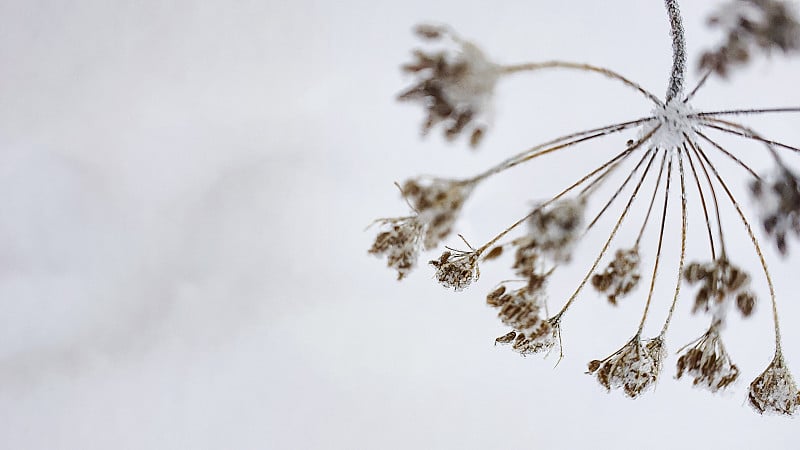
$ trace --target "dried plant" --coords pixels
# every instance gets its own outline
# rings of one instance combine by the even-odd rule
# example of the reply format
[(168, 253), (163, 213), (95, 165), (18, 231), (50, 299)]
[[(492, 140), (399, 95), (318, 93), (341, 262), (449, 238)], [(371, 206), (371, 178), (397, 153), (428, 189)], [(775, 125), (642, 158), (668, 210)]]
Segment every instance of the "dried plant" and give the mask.
[[(623, 148), (479, 246), (461, 251), (449, 247), (430, 263), (440, 284), (460, 291), (478, 280), (480, 264), (498, 259), (509, 250), (514, 256), (511, 270), (520, 279), (503, 282), (485, 297), (509, 331), (494, 340), (524, 355), (548, 352), (561, 344), (562, 321), (588, 283), (613, 305), (636, 292), (646, 268), (642, 315), (629, 341), (609, 356), (589, 363), (588, 370), (606, 390), (621, 389), (628, 397), (637, 397), (658, 382), (666, 351), (667, 334), (684, 283), (697, 288), (692, 312), (709, 314), (711, 323), (701, 337), (679, 349), (676, 377), (692, 376), (694, 385), (716, 392), (734, 384), (740, 372), (721, 342), (729, 310), (735, 307), (745, 318), (753, 315), (757, 296), (750, 286), (753, 276), (733, 263), (744, 256), (730, 254), (720, 211), (726, 203), (732, 207), (750, 241), (769, 292), (776, 347), (769, 367), (750, 384), (750, 404), (760, 413), (794, 414), (800, 397), (784, 360), (775, 288), (762, 247), (748, 217), (715, 163), (719, 158), (734, 163), (748, 179), (763, 230), (785, 256), (788, 235), (800, 235), (800, 185), (781, 152), (800, 152), (800, 148), (765, 137), (733, 119), (744, 116), (800, 112), (800, 107), (697, 111), (690, 102), (711, 76), (727, 76), (758, 53), (793, 52), (800, 48), (800, 26), (787, 2), (775, 0), (735, 0), (726, 2), (709, 21), (726, 32), (724, 43), (700, 56), (701, 77), (691, 90), (686, 90), (686, 55), (682, 20), (677, 0), (664, 0), (673, 43), (672, 64), (666, 96), (663, 100), (635, 82), (608, 68), (584, 63), (548, 61), (506, 65), (491, 61), (479, 48), (446, 26), (420, 25), (414, 31), (426, 44), (440, 49), (414, 51), (414, 60), (402, 68), (416, 80), (398, 99), (421, 103), (427, 114), (422, 131), (441, 125), (448, 140), (467, 134), (470, 146), (477, 147), (488, 132), (495, 86), (510, 75), (548, 70), (565, 70), (599, 74), (642, 95), (652, 106), (650, 115), (561, 136), (523, 151), (473, 176), (462, 179), (414, 178), (399, 186), (412, 215), (378, 221), (383, 227), (369, 252), (383, 257), (401, 280), (412, 270), (423, 248), (430, 251), (452, 236), (464, 203), (482, 181), (542, 157), (623, 132), (634, 135)], [(549, 279), (558, 268), (571, 264), (584, 238), (614, 206), (620, 211), (586, 273), (553, 315), (544, 306)], [(680, 248), (675, 284), (660, 332), (650, 339), (642, 336), (656, 292), (656, 280), (663, 277), (662, 249), (673, 240)], [(760, 175), (738, 155), (721, 144), (715, 135), (734, 137), (763, 149), (776, 168), (771, 174)], [(695, 214), (709, 246), (694, 256), (704, 261), (686, 264), (689, 221)], [(680, 206), (680, 232), (675, 236), (668, 235), (666, 225), (678, 192)], [(643, 218), (633, 225), (636, 235), (618, 233), (630, 220), (632, 210), (642, 210)], [(653, 221), (657, 239), (643, 239)], [(600, 188), (616, 179), (618, 184), (604, 191)], [(696, 195), (696, 203), (689, 208), (689, 198)], [(611, 192), (609, 197), (599, 199), (601, 192)], [(613, 246), (615, 256), (608, 261)]]

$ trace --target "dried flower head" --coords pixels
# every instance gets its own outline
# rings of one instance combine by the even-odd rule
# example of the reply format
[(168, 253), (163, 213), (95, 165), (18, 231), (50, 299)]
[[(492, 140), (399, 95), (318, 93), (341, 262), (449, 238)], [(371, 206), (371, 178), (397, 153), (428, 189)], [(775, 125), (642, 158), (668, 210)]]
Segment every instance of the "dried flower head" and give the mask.
[(368, 253), (379, 256), (385, 255), (387, 259), (387, 266), (396, 270), (398, 280), (402, 280), (413, 269), (416, 264), (426, 228), (425, 224), (416, 216), (384, 219), (378, 220), (382, 225), (386, 225), (389, 229), (378, 234)]
[(479, 254), (474, 251), (467, 252), (455, 251), (455, 255), (450, 251), (444, 251), (438, 259), (430, 261), (429, 264), (436, 268), (435, 276), (438, 282), (444, 286), (459, 291), (464, 289), (479, 278), (480, 272), (478, 266), (478, 262)]
[(711, 311), (716, 320), (722, 322), (725, 318), (728, 306), (735, 298), (736, 306), (744, 317), (749, 316), (752, 312), (755, 302), (755, 295), (748, 289), (750, 279), (749, 275), (741, 269), (733, 265), (726, 258), (719, 258), (707, 264), (694, 263), (689, 264), (684, 271), (684, 279), (691, 284), (701, 283), (701, 287), (696, 294), (693, 312), (702, 311)]
[(537, 289), (531, 289), (527, 286), (512, 291), (508, 291), (505, 285), (502, 285), (487, 295), (487, 304), (499, 309), (498, 316), (505, 325), (512, 327), (513, 331), (496, 339), (495, 342), (505, 344), (514, 343), (514, 349), (524, 354), (538, 352), (549, 348), (548, 344), (544, 343), (540, 334), (548, 332), (549, 326), (541, 315), (544, 304), (544, 291), (541, 287)]
[(512, 344), (513, 350), (524, 356), (532, 354), (547, 353), (553, 349), (560, 341), (560, 324), (557, 320), (550, 319), (539, 321), (536, 326), (523, 332), (518, 332), (515, 339)]
[[(449, 139), (467, 133), (474, 147), (484, 134), (485, 124), (479, 121), (490, 105), (496, 83), (511, 75), (563, 69), (607, 78), (646, 98), (648, 114), (621, 122), (567, 134), (526, 149), (459, 181), (443, 179), (411, 179), (401, 189), (417, 217), (413, 227), (400, 222), (377, 240), (372, 253), (398, 253), (388, 261), (403, 277), (413, 263), (420, 245), (432, 250), (450, 234), (466, 200), (482, 181), (568, 148), (574, 154), (569, 163), (585, 161), (580, 149), (585, 142), (626, 134), (617, 150), (603, 162), (567, 183), (532, 211), (502, 228), (482, 245), (462, 252), (449, 248), (434, 262), (437, 280), (450, 289), (461, 290), (479, 278), (478, 261), (498, 261), (506, 249), (514, 253), (512, 270), (524, 284), (513, 290), (504, 283), (486, 296), (487, 303), (498, 310), (498, 318), (512, 330), (494, 340), (496, 344), (507, 344), (523, 355), (546, 352), (560, 343), (560, 328), (566, 313), (577, 304), (585, 285), (592, 285), (613, 304), (636, 288), (646, 267), (649, 287), (636, 336), (612, 356), (589, 363), (589, 370), (606, 389), (621, 388), (629, 397), (637, 397), (656, 382), (665, 356), (665, 338), (682, 295), (682, 283), (697, 284), (693, 311), (710, 312), (713, 321), (705, 334), (679, 351), (677, 378), (687, 374), (698, 385), (717, 392), (735, 382), (740, 372), (723, 347), (720, 334), (731, 306), (747, 317), (754, 312), (756, 297), (750, 286), (751, 275), (729, 262), (725, 232), (732, 222), (720, 212), (731, 206), (748, 237), (769, 291), (777, 349), (781, 348), (776, 289), (758, 236), (722, 169), (742, 171), (731, 178), (753, 177), (752, 191), (761, 209), (761, 220), (768, 234), (774, 237), (781, 252), (786, 252), (786, 235), (792, 231), (800, 235), (800, 183), (783, 162), (782, 151), (800, 152), (799, 148), (760, 135), (736, 118), (759, 115), (800, 112), (800, 106), (773, 108), (741, 108), (712, 111), (695, 110), (691, 101), (708, 80), (746, 61), (755, 52), (800, 50), (800, 27), (786, 2), (777, 0), (731, 0), (710, 22), (726, 31), (726, 42), (702, 58), (705, 72), (691, 90), (686, 82), (686, 44), (678, 0), (664, 0), (672, 38), (672, 67), (665, 97), (659, 97), (625, 76), (602, 66), (555, 60), (503, 65), (490, 62), (475, 45), (463, 40), (445, 26), (417, 26), (416, 35), (441, 50), (416, 50), (414, 61), (403, 68), (415, 77), (415, 85), (400, 95), (400, 100), (421, 102), (429, 114), (423, 132), (441, 123)], [(556, 313), (551, 315), (543, 305), (551, 274), (572, 262), (573, 253), (585, 235), (596, 237), (605, 214), (618, 214), (613, 226), (605, 230), (605, 241)], [(773, 381), (788, 378), (772, 367), (751, 386), (751, 401), (758, 410), (794, 411), (797, 400), (794, 383)], [(663, 249), (672, 245), (680, 248), (672, 300), (659, 334), (652, 340), (641, 339), (669, 265), (661, 260), (672, 253)], [(737, 138), (758, 148), (781, 169), (772, 177), (760, 177), (747, 162), (759, 157), (756, 152), (723, 147), (718, 136)], [(689, 224), (699, 223), (709, 247), (689, 245)], [(600, 266), (614, 247), (620, 249), (607, 267)], [(710, 262), (685, 264), (688, 257)], [(733, 163), (727, 167), (717, 163), (721, 160)]]
[(437, 247), (441, 241), (449, 235), (462, 207), (472, 190), (473, 184), (469, 182), (441, 179), (425, 180), (418, 178), (407, 180), (402, 187), (402, 193), (417, 212), (421, 220), (427, 225), (425, 235), (424, 244), (426, 249), (432, 249)]
[(764, 229), (768, 235), (774, 237), (778, 249), (784, 256), (787, 252), (786, 235), (792, 231), (796, 236), (800, 236), (800, 184), (797, 177), (785, 167), (781, 167), (773, 174), (754, 180), (751, 184), (751, 191), (758, 207), (760, 212), (760, 218)]
[(608, 390), (621, 388), (630, 398), (636, 398), (654, 385), (658, 377), (663, 356), (663, 341), (659, 338), (644, 342), (637, 335), (623, 347), (604, 359), (591, 361), (588, 366), (589, 373), (596, 375), (598, 382)]
[(684, 373), (695, 378), (692, 385), (706, 388), (713, 392), (723, 389), (735, 381), (739, 375), (739, 368), (733, 364), (722, 343), (719, 333), (718, 324), (714, 323), (704, 335), (686, 346), (679, 352), (680, 356), (677, 363), (677, 378), (681, 378)]
[(734, 66), (746, 63), (750, 58), (753, 49), (757, 48), (767, 53), (777, 49), (785, 53), (800, 50), (800, 26), (790, 5), (787, 1), (773, 0), (732, 0), (724, 4), (709, 20), (709, 24), (721, 28), (726, 34), (725, 42), (715, 50), (704, 53), (701, 60), (701, 68), (712, 70), (723, 76)]
[(800, 394), (788, 368), (785, 364), (782, 354), (778, 351), (769, 366), (750, 384), (749, 395), (749, 401), (752, 407), (761, 414), (767, 412), (788, 415), (793, 415), (800, 403)]
[(530, 216), (528, 220), (528, 234), (519, 248), (528, 248), (527, 253), (532, 255), (536, 253), (544, 256), (555, 262), (568, 262), (571, 257), (572, 248), (582, 229), (586, 203), (583, 199), (570, 199), (559, 200), (546, 208), (537, 208)]
[(637, 247), (625, 250), (617, 250), (615, 258), (603, 272), (594, 274), (591, 281), (593, 286), (598, 292), (605, 293), (610, 303), (616, 305), (618, 298), (626, 295), (632, 291), (636, 286), (640, 278), (639, 267), (640, 259)]
[(486, 130), (487, 124), (485, 118), (490, 108), (494, 89), (499, 75), (498, 66), (488, 60), (481, 50), (471, 42), (462, 39), (446, 26), (420, 25), (415, 28), (416, 34), (422, 39), (439, 43), (447, 41), (451, 48), (435, 52), (427, 52), (418, 49), (414, 51), (415, 60), (403, 66), (404, 71), (416, 76), (416, 84), (399, 95), (399, 99), (405, 101), (420, 101), (427, 110), (428, 116), (422, 127), (423, 133), (427, 133), (431, 128), (439, 123), (443, 123), (446, 137), (451, 141), (465, 131), (469, 136), (470, 144), (474, 147), (479, 144)]

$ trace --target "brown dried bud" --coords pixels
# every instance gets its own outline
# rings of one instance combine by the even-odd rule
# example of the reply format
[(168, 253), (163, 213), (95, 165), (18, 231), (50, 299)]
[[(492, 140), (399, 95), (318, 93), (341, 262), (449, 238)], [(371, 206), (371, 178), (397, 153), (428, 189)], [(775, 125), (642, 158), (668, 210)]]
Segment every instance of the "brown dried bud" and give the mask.
[(515, 340), (516, 336), (516, 332), (512, 331), (508, 333), (495, 339), (495, 345), (499, 343), (502, 344), (508, 344)]
[(749, 292), (744, 292), (737, 295), (736, 301), (737, 307), (741, 313), (745, 317), (749, 317), (752, 313), (754, 308), (755, 302), (755, 298), (753, 294)]
[(694, 377), (693, 385), (703, 387), (713, 392), (723, 389), (735, 381), (739, 375), (739, 369), (731, 360), (724, 348), (720, 339), (717, 322), (715, 322), (704, 335), (699, 338), (696, 342), (684, 350), (677, 362), (677, 378), (681, 378), (685, 374)]
[(617, 305), (617, 298), (624, 296), (631, 292), (635, 287), (640, 279), (639, 268), (639, 257), (637, 249), (631, 249), (627, 250), (618, 250), (614, 259), (602, 273), (594, 274), (591, 280), (594, 288), (599, 292), (607, 294), (608, 301), (613, 305)]
[(493, 248), (483, 257), (484, 261), (491, 260), (495, 259), (499, 257), (503, 254), (503, 246), (497, 246)]

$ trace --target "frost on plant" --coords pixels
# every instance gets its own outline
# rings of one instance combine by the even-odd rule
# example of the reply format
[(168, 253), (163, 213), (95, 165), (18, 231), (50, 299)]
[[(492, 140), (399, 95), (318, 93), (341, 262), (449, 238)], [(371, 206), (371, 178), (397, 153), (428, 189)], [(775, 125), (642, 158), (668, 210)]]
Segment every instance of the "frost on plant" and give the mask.
[[(793, 53), (800, 49), (800, 27), (788, 2), (773, 0), (727, 0), (717, 8), (709, 23), (724, 33), (724, 41), (699, 56), (699, 80), (688, 86), (685, 32), (677, 0), (663, 0), (672, 41), (672, 65), (665, 95), (661, 97), (617, 71), (595, 64), (554, 60), (501, 65), (447, 26), (419, 25), (414, 32), (425, 44), (402, 69), (413, 78), (412, 85), (399, 95), (399, 100), (421, 105), (427, 116), (422, 132), (440, 126), (449, 141), (464, 134), (472, 147), (488, 141), (485, 137), (497, 85), (509, 78), (544, 71), (570, 71), (604, 78), (640, 97), (645, 114), (619, 123), (611, 123), (557, 137), (505, 157), (481, 171), (462, 178), (416, 177), (399, 186), (412, 215), (379, 221), (383, 227), (369, 252), (385, 258), (400, 280), (407, 276), (424, 250), (434, 250), (454, 240), (466, 203), (485, 180), (546, 162), (548, 154), (570, 152), (575, 165), (585, 162), (582, 143), (626, 135), (626, 144), (609, 150), (602, 163), (558, 187), (552, 197), (532, 198), (504, 195), (495, 200), (518, 199), (519, 219), (501, 226), (481, 245), (473, 247), (459, 234), (468, 249), (445, 248), (430, 264), (437, 282), (458, 292), (479, 282), (479, 265), (508, 261), (510, 277), (501, 278), (485, 298), (506, 329), (493, 342), (525, 355), (561, 349), (562, 326), (569, 326), (568, 314), (586, 295), (584, 287), (591, 284), (597, 298), (642, 309), (629, 341), (613, 353), (590, 362), (587, 370), (605, 390), (619, 390), (633, 399), (650, 390), (660, 378), (669, 331), (678, 302), (689, 292), (693, 313), (709, 315), (710, 324), (701, 336), (678, 350), (675, 375), (713, 393), (733, 386), (741, 372), (723, 344), (723, 332), (729, 332), (728, 312), (735, 308), (744, 319), (755, 314), (757, 297), (769, 297), (775, 341), (774, 361), (750, 386), (749, 401), (757, 411), (793, 415), (800, 398), (783, 356), (776, 291), (758, 232), (764, 232), (782, 254), (788, 253), (787, 239), (800, 235), (800, 184), (785, 155), (800, 149), (758, 133), (740, 120), (757, 115), (781, 118), (800, 112), (800, 106), (772, 108), (735, 107), (710, 111), (696, 106), (704, 85), (730, 73), (733, 68), (743, 70), (754, 53)], [(549, 311), (546, 303), (554, 274), (569, 265), (579, 265), (586, 270), (568, 285), (567, 298), (556, 298), (557, 307)], [(751, 250), (729, 249), (725, 231), (734, 226), (747, 233)], [(643, 335), (654, 305), (666, 305), (653, 337)], [(757, 208), (749, 212), (735, 196), (733, 185), (748, 187)], [(759, 175), (749, 164), (756, 159), (774, 164), (773, 172)], [(741, 268), (749, 258), (761, 267), (755, 275)], [(665, 248), (679, 250), (677, 261), (667, 265)], [(689, 233), (699, 235), (706, 243), (687, 247)], [(735, 211), (736, 220), (723, 219), (721, 210)], [(736, 147), (728, 147), (720, 137), (737, 139)], [(765, 284), (769, 292), (757, 294), (753, 287)], [(523, 201), (532, 199), (536, 207), (526, 210)], [(662, 287), (666, 281), (672, 289), (665, 293)]]

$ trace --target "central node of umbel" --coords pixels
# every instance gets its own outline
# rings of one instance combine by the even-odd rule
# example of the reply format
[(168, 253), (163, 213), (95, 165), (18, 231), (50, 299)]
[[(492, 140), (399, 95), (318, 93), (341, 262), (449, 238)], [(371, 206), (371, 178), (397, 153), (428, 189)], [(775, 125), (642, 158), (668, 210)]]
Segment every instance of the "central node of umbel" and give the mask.
[[(699, 118), (691, 106), (687, 103), (676, 98), (664, 105), (657, 106), (653, 109), (652, 113), (655, 118), (655, 127), (657, 128), (650, 139), (651, 146), (655, 148), (670, 150), (675, 150), (682, 147), (687, 141), (691, 142), (695, 142), (695, 129), (699, 123)], [(652, 131), (651, 127), (647, 132)]]

